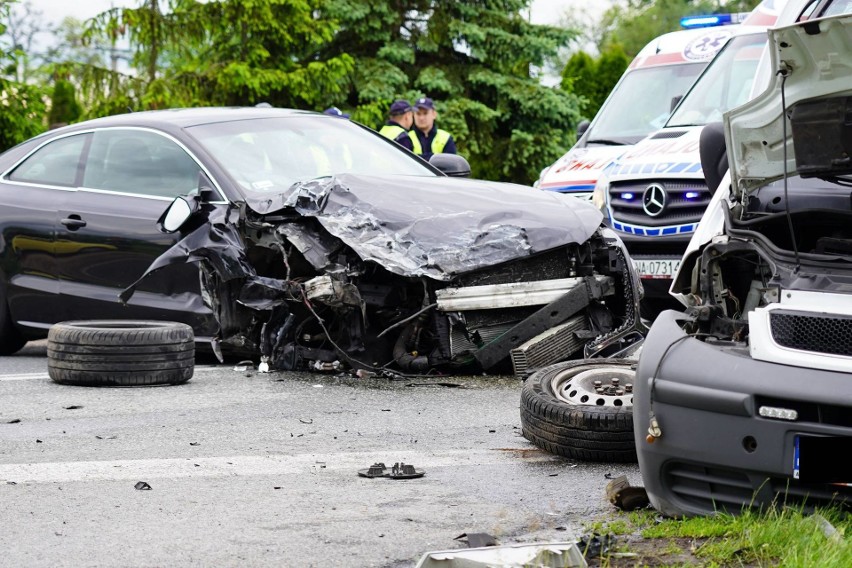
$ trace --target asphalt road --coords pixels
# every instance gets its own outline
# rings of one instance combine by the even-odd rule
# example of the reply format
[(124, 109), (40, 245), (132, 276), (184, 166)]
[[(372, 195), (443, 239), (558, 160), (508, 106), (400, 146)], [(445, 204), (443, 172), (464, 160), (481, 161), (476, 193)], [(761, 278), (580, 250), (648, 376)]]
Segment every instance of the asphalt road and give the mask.
[[(466, 547), (454, 538), (464, 533), (490, 533), (502, 543), (574, 541), (589, 531), (589, 524), (614, 510), (604, 497), (608, 477), (626, 474), (633, 484), (641, 482), (637, 465), (575, 463), (538, 450), (520, 435), (520, 382), (513, 378), (473, 377), (429, 378), (395, 381), (312, 374), (268, 373), (235, 370), (235, 361), (225, 365), (197, 364), (194, 377), (184, 386), (138, 388), (89, 388), (58, 385), (48, 379), (45, 342), (34, 342), (17, 355), (0, 360), (0, 566), (147, 566), (413, 567), (425, 552)], [(427, 473), (416, 480), (366, 479), (357, 473), (377, 462), (406, 462)], [(139, 481), (149, 484), (150, 490), (135, 489)]]

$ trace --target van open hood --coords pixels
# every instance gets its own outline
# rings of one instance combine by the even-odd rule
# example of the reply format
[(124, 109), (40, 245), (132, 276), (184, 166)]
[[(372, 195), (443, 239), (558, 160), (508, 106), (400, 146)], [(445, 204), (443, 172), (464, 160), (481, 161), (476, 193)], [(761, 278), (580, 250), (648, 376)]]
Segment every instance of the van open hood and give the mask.
[[(782, 177), (785, 173), (807, 177), (828, 177), (852, 173), (852, 69), (852, 14), (808, 21), (768, 31), (771, 53), (772, 79), (768, 88), (753, 100), (725, 114), (725, 131), (733, 192), (738, 194), (745, 193)], [(782, 90), (786, 109), (786, 119), (782, 103)]]

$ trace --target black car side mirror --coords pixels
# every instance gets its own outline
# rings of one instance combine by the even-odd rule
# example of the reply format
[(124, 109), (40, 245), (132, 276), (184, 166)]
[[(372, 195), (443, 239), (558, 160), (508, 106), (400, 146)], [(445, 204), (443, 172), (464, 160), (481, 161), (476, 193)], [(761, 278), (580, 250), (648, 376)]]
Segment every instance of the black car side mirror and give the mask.
[(576, 138), (578, 139), (583, 136), (588, 129), (590, 125), (590, 121), (586, 120), (582, 120), (577, 126), (576, 131)]
[(471, 169), (467, 160), (463, 157), (456, 154), (440, 153), (436, 153), (430, 158), (429, 163), (450, 177), (469, 177), (471, 173)]
[(170, 233), (176, 232), (198, 209), (198, 202), (195, 198), (182, 196), (178, 196), (172, 202), (166, 210), (157, 221), (157, 227), (161, 232)]
[(719, 122), (708, 123), (702, 130), (699, 139), (699, 156), (706, 183), (711, 193), (715, 192), (728, 169), (728, 164), (723, 123)]

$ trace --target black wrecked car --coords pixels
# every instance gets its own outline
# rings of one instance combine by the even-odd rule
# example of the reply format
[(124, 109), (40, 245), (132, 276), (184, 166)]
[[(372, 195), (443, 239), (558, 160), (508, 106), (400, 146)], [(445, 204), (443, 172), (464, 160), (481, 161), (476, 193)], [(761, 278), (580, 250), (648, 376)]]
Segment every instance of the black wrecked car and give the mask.
[[(335, 117), (303, 111), (255, 107), (189, 109), (134, 113), (89, 121), (43, 134), (2, 154), (0, 164), (0, 354), (13, 353), (28, 340), (44, 337), (55, 322), (84, 319), (163, 320), (191, 324), (197, 343), (256, 356), (263, 368), (329, 370), (338, 368), (430, 372), (529, 370), (561, 359), (611, 353), (636, 340), (636, 307), (641, 291), (619, 238), (601, 226), (601, 213), (577, 199), (521, 186), (450, 177), (470, 170), (462, 157), (437, 154), (429, 164), (361, 125)], [(539, 337), (559, 325), (560, 333)]]

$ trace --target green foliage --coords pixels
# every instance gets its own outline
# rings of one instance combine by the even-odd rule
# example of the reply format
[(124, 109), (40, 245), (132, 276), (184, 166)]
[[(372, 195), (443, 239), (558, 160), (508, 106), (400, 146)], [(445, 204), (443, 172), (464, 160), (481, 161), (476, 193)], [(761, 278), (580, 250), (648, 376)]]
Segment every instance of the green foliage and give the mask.
[(649, 41), (662, 34), (680, 29), (680, 18), (684, 16), (732, 11), (749, 11), (760, 0), (748, 0), (724, 3), (717, 0), (627, 0), (616, 4), (605, 12), (603, 19), (605, 31), (599, 48), (603, 51), (613, 44), (621, 44), (629, 57), (635, 56)]
[[(0, 66), (5, 74), (12, 75), (12, 80), (0, 76), (0, 151), (3, 151), (45, 130), (44, 120), (45, 112), (44, 92), (42, 88), (15, 80), (21, 55), (20, 49), (13, 45), (0, 49)], [(7, 32), (6, 23), (9, 19), (11, 1), (0, 0), (0, 34)]]
[(560, 156), (571, 141), (570, 134), (580, 118), (580, 99), (573, 93), (540, 85), (535, 73), (576, 35), (570, 30), (530, 24), (524, 13), (531, 0), (395, 0), (391, 3), (366, 0), (140, 0), (135, 8), (113, 8), (88, 21), (81, 40), (88, 44), (114, 45), (124, 38), (130, 45), (130, 66), (135, 72), (126, 75), (91, 63), (76, 65), (68, 79), (78, 86), (87, 117), (137, 110), (207, 105), (251, 105), (264, 101), (276, 106), (321, 110), (333, 104), (351, 113), (353, 119), (375, 127), (382, 123), (391, 100), (429, 96), (436, 100), (440, 126), (454, 134), (460, 153), (469, 159), (476, 177), (531, 183), (542, 168)]
[(595, 102), (597, 106), (591, 116), (593, 116), (603, 103), (630, 63), (630, 59), (620, 44), (612, 44), (605, 50), (600, 55), (596, 62), (596, 83)]
[(143, 70), (141, 91), (134, 79), (80, 71), (89, 80), (111, 85), (110, 89), (86, 89), (96, 99), (92, 101), (97, 108), (113, 107), (116, 100), (129, 101), (134, 109), (150, 109), (183, 106), (214, 105), (248, 105), (263, 101), (278, 106), (317, 108), (346, 90), (353, 67), (353, 59), (344, 53), (323, 57), (316, 53), (335, 35), (335, 22), (316, 17), (322, 0), (224, 0), (205, 2), (193, 0), (169, 0), (167, 11), (161, 11), (157, 0), (144, 0), (136, 9), (114, 9), (103, 13), (90, 22), (86, 32), (88, 38), (127, 36), (133, 51), (132, 66)]
[(44, 131), (45, 104), (44, 99), (45, 93), (41, 88), (0, 78), (0, 151), (5, 150)]
[[(660, 520), (655, 512), (650, 510), (618, 515), (615, 519), (593, 525), (595, 532), (603, 533), (624, 534), (625, 530), (619, 523), (628, 525), (634, 534), (641, 534), (639, 550), (629, 544), (617, 551), (637, 554), (634, 565), (644, 565), (645, 552), (655, 565), (668, 565), (666, 555), (673, 555), (679, 565), (726, 566), (771, 566), (795, 568), (813, 566), (843, 568), (852, 565), (852, 543), (846, 538), (852, 529), (852, 517), (840, 507), (824, 508), (811, 512), (797, 506), (784, 506), (780, 504), (762, 511), (747, 509), (737, 515), (719, 513), (712, 516)], [(689, 542), (689, 551), (684, 550), (683, 541)]]
[(475, 177), (530, 183), (541, 169), (561, 155), (569, 144), (569, 133), (579, 119), (579, 99), (571, 93), (543, 86), (531, 75), (531, 68), (540, 67), (574, 36), (572, 31), (530, 24), (521, 13), (529, 1), (507, 0), (442, 2), (434, 0), (399, 0), (391, 3), (367, 0), (326, 0), (323, 15), (339, 23), (339, 29), (323, 54), (347, 53), (355, 60), (347, 95), (332, 101), (354, 111), (353, 118), (374, 127), (384, 122), (388, 106), (393, 99), (429, 96), (436, 101), (439, 125), (453, 134), (460, 153), (469, 159)]
[(614, 44), (605, 51), (596, 59), (583, 51), (574, 52), (562, 72), (561, 88), (565, 91), (577, 95), (581, 100), (581, 115), (585, 118), (591, 120), (596, 114), (629, 64), (630, 60), (620, 45)]
[(76, 94), (74, 85), (68, 81), (63, 79), (59, 79), (55, 83), (51, 100), (50, 110), (48, 116), (48, 124), (52, 126), (58, 124), (69, 124), (74, 122), (81, 116), (81, 108), (76, 98)]

